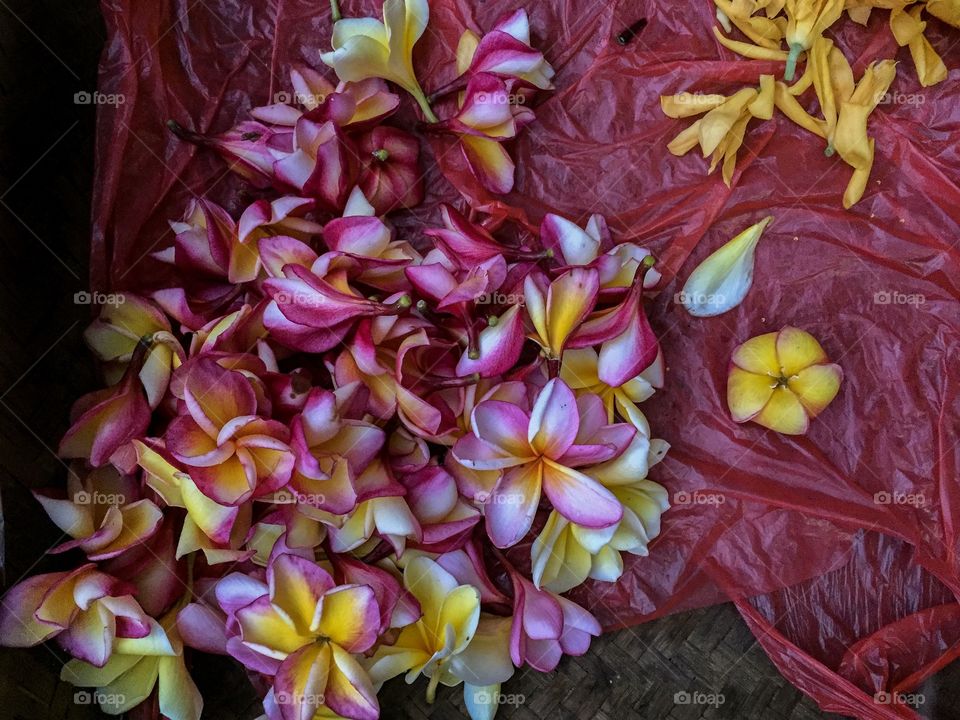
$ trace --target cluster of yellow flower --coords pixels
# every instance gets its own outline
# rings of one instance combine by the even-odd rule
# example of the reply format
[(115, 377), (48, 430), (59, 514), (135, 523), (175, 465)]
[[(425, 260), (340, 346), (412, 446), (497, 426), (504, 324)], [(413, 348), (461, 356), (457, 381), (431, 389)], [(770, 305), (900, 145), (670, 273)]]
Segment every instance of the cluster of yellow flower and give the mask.
[[(783, 82), (767, 74), (760, 76), (758, 87), (744, 88), (731, 95), (682, 93), (661, 98), (662, 111), (671, 118), (704, 115), (670, 142), (668, 148), (674, 155), (684, 155), (699, 144), (704, 157), (712, 155), (710, 173), (722, 162), (722, 179), (729, 187), (746, 128), (752, 118), (770, 120), (775, 106), (792, 121), (825, 140), (827, 156), (837, 153), (854, 171), (842, 199), (845, 209), (861, 199), (873, 164), (874, 142), (867, 134), (867, 118), (885, 96), (896, 74), (896, 63), (891, 59), (871, 63), (857, 83), (848, 61), (834, 42), (822, 34), (846, 12), (853, 21), (866, 25), (873, 8), (889, 9), (891, 30), (899, 46), (909, 46), (920, 83), (925, 87), (941, 82), (947, 75), (946, 67), (925, 36), (926, 22), (921, 19), (924, 11), (960, 29), (960, 0), (743, 0), (715, 0), (719, 22), (728, 34), (736, 28), (752, 42), (733, 40), (715, 27), (713, 31), (721, 45), (743, 56), (760, 60), (786, 62)], [(823, 118), (810, 115), (798, 99), (813, 86)], [(799, 79), (794, 82), (797, 61), (805, 56), (805, 68)]]

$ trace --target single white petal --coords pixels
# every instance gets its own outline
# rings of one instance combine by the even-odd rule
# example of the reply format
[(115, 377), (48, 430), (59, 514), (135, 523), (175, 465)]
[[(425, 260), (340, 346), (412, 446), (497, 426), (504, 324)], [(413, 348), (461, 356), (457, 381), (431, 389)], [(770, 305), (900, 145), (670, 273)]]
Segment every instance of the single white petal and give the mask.
[(740, 304), (751, 287), (753, 278), (755, 250), (764, 230), (774, 217), (769, 216), (745, 230), (709, 256), (691, 274), (678, 298), (691, 315), (698, 317), (710, 317), (722, 314)]

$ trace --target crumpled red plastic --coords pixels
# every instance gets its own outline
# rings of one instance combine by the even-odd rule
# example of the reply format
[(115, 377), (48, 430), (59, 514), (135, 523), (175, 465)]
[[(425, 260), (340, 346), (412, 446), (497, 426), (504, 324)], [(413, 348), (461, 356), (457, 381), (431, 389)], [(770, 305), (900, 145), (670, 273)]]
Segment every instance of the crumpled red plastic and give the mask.
[[(617, 585), (592, 584), (575, 593), (610, 629), (731, 598), (775, 665), (824, 709), (865, 718), (919, 718), (908, 694), (960, 652), (958, 529), (960, 523), (958, 362), (960, 355), (960, 90), (953, 78), (929, 90), (920, 89), (906, 49), (898, 50), (880, 10), (865, 28), (843, 20), (831, 33), (859, 75), (873, 59), (895, 57), (901, 61), (891, 98), (870, 117), (878, 155), (864, 199), (847, 213), (840, 204), (850, 169), (782, 115), (749, 128), (731, 190), (695, 154), (674, 158), (664, 146), (687, 123), (662, 116), (657, 96), (685, 90), (730, 93), (782, 67), (737, 57), (714, 41), (712, 3), (598, 2), (594, 0), (434, 0), (429, 30), (417, 48), (417, 65), (428, 93), (454, 75), (453, 52), (463, 28), (488, 29), (501, 14), (522, 4), (529, 11), (535, 42), (557, 70), (556, 91), (538, 95), (537, 120), (511, 148), (518, 166), (516, 191), (505, 199), (485, 195), (446, 141), (430, 140), (424, 156), (429, 192), (425, 205), (396, 222), (409, 233), (436, 219), (438, 202), (459, 200), (451, 178), (475, 205), (537, 222), (549, 210), (583, 221), (592, 212), (604, 213), (616, 238), (646, 244), (658, 255), (666, 283), (650, 310), (668, 362), (666, 388), (643, 406), (656, 433), (673, 447), (653, 476), (669, 488), (674, 502), (648, 558), (634, 559)], [(99, 290), (162, 287), (168, 271), (148, 254), (173, 242), (166, 220), (178, 217), (191, 194), (207, 195), (236, 214), (256, 196), (214, 156), (178, 141), (164, 127), (168, 117), (199, 131), (221, 131), (288, 86), (287, 71), (294, 61), (320, 68), (319, 54), (331, 38), (327, 3), (310, 0), (103, 1), (109, 39), (101, 64), (101, 92), (125, 94), (124, 105), (100, 108), (92, 245), (92, 284)], [(788, 324), (810, 331), (846, 373), (841, 393), (803, 437), (788, 437), (731, 421), (724, 402), (728, 359), (736, 344)], [(727, 239), (768, 213), (776, 218), (758, 247), (755, 285), (741, 306), (718, 318), (693, 319), (673, 298), (692, 268)], [(949, 67), (960, 67), (958, 32), (931, 18), (927, 33)], [(344, 1), (345, 16), (379, 15), (377, 0)], [(648, 25), (624, 46), (615, 37), (643, 17)], [(409, 107), (397, 122), (411, 126), (416, 120)]]

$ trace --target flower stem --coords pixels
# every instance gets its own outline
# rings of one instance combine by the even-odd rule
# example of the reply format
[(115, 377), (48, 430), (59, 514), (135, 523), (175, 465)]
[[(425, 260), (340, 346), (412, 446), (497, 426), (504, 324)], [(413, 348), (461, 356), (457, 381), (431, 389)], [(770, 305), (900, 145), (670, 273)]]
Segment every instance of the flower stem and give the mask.
[(334, 23), (342, 19), (342, 15), (340, 11), (338, 0), (330, 0), (331, 15)]
[(428, 122), (433, 123), (438, 123), (439, 119), (434, 113), (427, 98), (424, 94), (422, 90), (415, 93), (412, 93), (414, 98), (417, 102)]
[(791, 83), (794, 79), (796, 70), (796, 63), (804, 49), (802, 45), (798, 43), (791, 44), (786, 64), (784, 75), (784, 80)]

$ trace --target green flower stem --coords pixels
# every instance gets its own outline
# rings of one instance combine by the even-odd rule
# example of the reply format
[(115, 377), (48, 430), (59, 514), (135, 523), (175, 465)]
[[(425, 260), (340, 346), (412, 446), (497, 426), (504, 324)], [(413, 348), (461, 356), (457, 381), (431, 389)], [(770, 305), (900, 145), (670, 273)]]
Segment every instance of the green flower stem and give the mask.
[(340, 11), (338, 0), (330, 0), (330, 4), (332, 20), (336, 22), (342, 19), (342, 15)]
[(426, 119), (431, 123), (438, 123), (439, 121), (438, 117), (434, 114), (429, 102), (422, 90), (418, 89), (418, 91), (411, 93), (421, 109)]
[(804, 49), (802, 45), (798, 43), (795, 43), (790, 46), (788, 57), (786, 61), (786, 66), (784, 74), (784, 80), (788, 82), (792, 82), (795, 76), (797, 60)]

